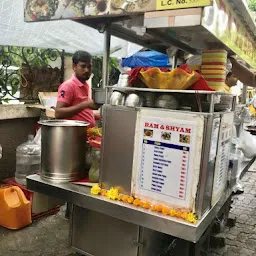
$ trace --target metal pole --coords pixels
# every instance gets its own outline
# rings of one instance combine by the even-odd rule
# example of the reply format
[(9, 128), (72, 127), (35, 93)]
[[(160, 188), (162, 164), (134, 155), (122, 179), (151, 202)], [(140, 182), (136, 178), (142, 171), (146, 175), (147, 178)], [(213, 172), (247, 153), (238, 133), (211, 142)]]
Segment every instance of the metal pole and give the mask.
[(172, 58), (172, 69), (176, 68), (177, 62), (177, 53), (175, 53)]
[(214, 94), (210, 94), (210, 104), (209, 113), (213, 113), (214, 111), (214, 103), (215, 95)]
[(242, 97), (241, 102), (242, 104), (246, 104), (247, 94), (247, 90), (248, 86), (244, 84), (243, 83), (242, 93)]
[(103, 58), (102, 75), (102, 88), (104, 88), (109, 85), (109, 65), (110, 47), (110, 43), (111, 37), (110, 28), (111, 30), (110, 24), (108, 24), (104, 33), (104, 47)]

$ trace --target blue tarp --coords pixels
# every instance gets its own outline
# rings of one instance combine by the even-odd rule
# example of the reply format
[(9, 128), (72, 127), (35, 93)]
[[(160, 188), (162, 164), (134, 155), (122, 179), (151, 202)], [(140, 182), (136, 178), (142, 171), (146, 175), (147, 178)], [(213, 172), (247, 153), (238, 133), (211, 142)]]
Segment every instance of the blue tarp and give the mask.
[(130, 68), (139, 67), (153, 67), (151, 66), (158, 67), (167, 67), (169, 66), (168, 63), (169, 62), (168, 57), (167, 55), (154, 51), (144, 51), (142, 52), (138, 52), (131, 56), (132, 57), (124, 58), (122, 61), (122, 66), (125, 67), (132, 67)]

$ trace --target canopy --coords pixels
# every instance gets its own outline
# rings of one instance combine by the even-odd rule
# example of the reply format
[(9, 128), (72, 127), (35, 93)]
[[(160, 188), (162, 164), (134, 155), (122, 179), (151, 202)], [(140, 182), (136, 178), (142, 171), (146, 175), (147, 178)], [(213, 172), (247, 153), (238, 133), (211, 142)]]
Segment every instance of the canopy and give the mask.
[[(101, 55), (103, 52), (103, 35), (97, 31), (82, 24), (69, 20), (50, 21), (40, 22), (34, 22), (24, 23), (24, 9), (23, 5), (25, 1), (19, 0), (0, 0), (0, 45), (8, 45), (29, 47), (48, 48), (62, 49), (69, 53), (73, 53), (77, 50), (85, 50), (89, 52), (93, 55)], [(112, 36), (111, 45), (111, 53), (118, 51), (118, 56), (123, 57), (127, 57), (128, 52), (128, 42)]]
[(167, 55), (153, 51), (145, 51), (141, 52), (138, 52), (133, 55), (130, 57), (123, 59), (122, 64), (123, 67), (130, 67), (132, 68), (140, 66), (149, 67), (155, 66), (156, 67), (167, 67), (168, 65), (169, 60)]

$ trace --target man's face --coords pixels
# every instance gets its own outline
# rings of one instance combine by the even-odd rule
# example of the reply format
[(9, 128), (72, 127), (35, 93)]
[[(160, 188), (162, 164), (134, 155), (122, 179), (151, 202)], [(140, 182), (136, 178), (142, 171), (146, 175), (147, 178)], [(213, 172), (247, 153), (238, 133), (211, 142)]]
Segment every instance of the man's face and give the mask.
[(82, 81), (86, 81), (90, 78), (92, 71), (92, 64), (91, 60), (90, 62), (80, 62), (80, 60), (77, 64), (73, 64), (73, 69), (77, 78)]
[(237, 84), (238, 79), (233, 75), (235, 74), (233, 74), (228, 78), (227, 79), (227, 85), (230, 87), (236, 86)]

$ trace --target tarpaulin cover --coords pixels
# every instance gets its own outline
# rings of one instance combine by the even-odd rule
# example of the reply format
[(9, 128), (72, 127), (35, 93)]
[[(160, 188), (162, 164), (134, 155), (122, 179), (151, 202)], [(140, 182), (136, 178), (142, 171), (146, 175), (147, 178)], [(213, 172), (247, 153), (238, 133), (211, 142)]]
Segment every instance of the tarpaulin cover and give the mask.
[[(62, 49), (69, 53), (73, 53), (78, 50), (85, 50), (89, 52), (93, 55), (103, 55), (103, 44), (104, 36), (96, 30), (71, 20), (43, 21), (45, 22), (24, 22), (24, 5), (27, 0), (0, 0), (0, 45), (8, 45), (30, 47)], [(125, 57), (129, 56), (130, 49), (129, 43), (113, 36), (111, 39), (111, 47), (110, 51), (112, 56)]]
[(123, 59), (122, 64), (123, 67), (132, 67), (130, 68), (139, 67), (167, 67), (168, 65), (169, 59), (168, 61), (168, 56), (164, 54), (156, 52), (157, 51), (145, 51), (141, 52), (138, 52), (131, 56), (127, 58)]

